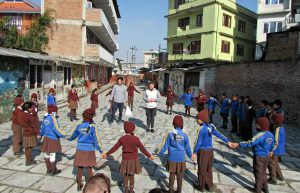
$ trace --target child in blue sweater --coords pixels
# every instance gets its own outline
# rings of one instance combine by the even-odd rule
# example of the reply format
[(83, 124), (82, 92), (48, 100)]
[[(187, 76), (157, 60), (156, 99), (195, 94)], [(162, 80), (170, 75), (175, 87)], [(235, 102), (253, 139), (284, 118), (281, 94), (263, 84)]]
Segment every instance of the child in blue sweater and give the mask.
[(56, 103), (56, 99), (54, 95), (55, 95), (55, 91), (54, 88), (50, 88), (52, 89), (49, 89), (49, 92), (47, 98), (47, 106), (52, 105), (58, 105)]
[(257, 135), (252, 138), (252, 140), (238, 143), (233, 143), (235, 144), (229, 145), (233, 148), (237, 148), (239, 146), (245, 148), (252, 148), (253, 154), (253, 172), (255, 179), (255, 186), (254, 188), (256, 193), (266, 192), (270, 192), (268, 190), (268, 184), (266, 171), (267, 169), (269, 157), (274, 147), (274, 138), (273, 134), (269, 131), (269, 121), (268, 119), (264, 117), (265, 118), (259, 118), (257, 121), (256, 126), (258, 131)]
[(190, 113), (190, 109), (192, 105), (192, 102), (194, 98), (193, 94), (191, 93), (191, 89), (189, 88), (186, 93), (180, 96), (179, 95), (179, 99), (182, 99), (180, 100), (184, 99), (185, 111), (185, 115), (188, 115), (189, 117)]
[(62, 171), (57, 169), (56, 164), (56, 153), (61, 153), (61, 149), (60, 138), (64, 138), (65, 136), (64, 132), (60, 129), (60, 127), (56, 114), (58, 110), (58, 107), (54, 105), (49, 105), (48, 108), (48, 113), (44, 118), (43, 123), (42, 121), (40, 136), (44, 138), (41, 147), (41, 151), (45, 154), (44, 157), (47, 169), (47, 175), (49, 174), (53, 176), (58, 174)]
[(209, 114), (209, 123), (213, 123), (213, 116), (215, 113), (215, 107), (216, 105), (220, 105), (217, 99), (211, 94), (210, 93), (209, 99), (207, 103)]
[(283, 114), (279, 113), (275, 113), (272, 117), (274, 124), (274, 128), (275, 128), (274, 132), (275, 140), (275, 146), (272, 152), (272, 155), (269, 160), (268, 165), (269, 172), (270, 178), (268, 181), (270, 184), (277, 184), (277, 179), (283, 182), (284, 178), (279, 165), (279, 157), (284, 155), (285, 151), (285, 130), (283, 126), (284, 118)]
[(226, 93), (223, 93), (222, 95), (222, 99), (220, 112), (220, 116), (221, 116), (223, 120), (223, 124), (222, 124), (221, 128), (226, 129), (227, 129), (228, 119), (229, 113), (231, 102), (229, 98), (228, 99)]
[(212, 137), (213, 135), (217, 137), (227, 144), (231, 146), (231, 142), (223, 135), (219, 132), (217, 130), (215, 126), (211, 124), (208, 124), (209, 119), (208, 118), (208, 111), (209, 110), (205, 109), (198, 113), (197, 117), (197, 121), (200, 126), (200, 127), (197, 132), (197, 136), (198, 136), (196, 141), (193, 153), (193, 158), (194, 160), (197, 156), (198, 168), (198, 176), (199, 190), (202, 191), (206, 190), (211, 191), (213, 186), (213, 175), (212, 171), (213, 159), (213, 146)]
[(77, 139), (77, 148), (74, 160), (74, 166), (77, 167), (77, 179), (76, 177), (78, 191), (81, 191), (83, 186), (82, 181), (83, 169), (86, 168), (87, 170), (88, 178), (91, 178), (93, 175), (92, 169), (96, 164), (96, 159), (95, 150), (97, 150), (102, 154), (103, 154), (102, 147), (101, 149), (99, 134), (97, 126), (93, 123), (93, 118), (95, 115), (95, 109), (93, 108), (89, 108), (83, 112), (83, 122), (77, 126), (77, 127), (70, 138), (67, 140), (71, 141)]
[(169, 172), (170, 172), (169, 183), (169, 192), (172, 193), (174, 192), (174, 188), (175, 176), (177, 176), (177, 192), (180, 193), (182, 192), (182, 182), (185, 170), (186, 170), (185, 155), (186, 155), (190, 158), (192, 157), (192, 153), (190, 148), (189, 139), (187, 135), (182, 131), (183, 127), (183, 118), (178, 115), (174, 117), (173, 122), (174, 130), (168, 133), (166, 137), (163, 145), (161, 149), (158, 153), (159, 156), (162, 156), (167, 149), (168, 151), (168, 162), (166, 167)]

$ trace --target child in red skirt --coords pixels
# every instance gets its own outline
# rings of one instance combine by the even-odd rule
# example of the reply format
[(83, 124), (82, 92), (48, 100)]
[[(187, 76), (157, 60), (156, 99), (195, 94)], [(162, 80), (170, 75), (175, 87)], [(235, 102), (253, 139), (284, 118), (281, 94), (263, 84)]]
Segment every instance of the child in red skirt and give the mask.
[(75, 85), (73, 85), (72, 84), (71, 89), (68, 94), (68, 102), (70, 110), (70, 121), (77, 120), (80, 120), (78, 119), (77, 119), (76, 110), (78, 107), (79, 98), (77, 93)]
[(42, 124), (40, 136), (44, 137), (43, 142), (41, 146), (41, 151), (45, 154), (44, 157), (47, 169), (47, 174), (49, 174), (53, 176), (58, 174), (62, 171), (57, 169), (56, 164), (56, 153), (61, 153), (61, 149), (60, 138), (64, 138), (65, 136), (64, 132), (62, 131), (61, 131), (56, 114), (59, 108), (55, 105), (49, 105), (48, 108), (48, 115), (45, 116)]
[(14, 155), (19, 156), (21, 152), (22, 138), (22, 129), (21, 124), (18, 119), (19, 114), (22, 113), (22, 106), (24, 102), (22, 96), (17, 96), (14, 100), (14, 107), (15, 107), (12, 114), (12, 125), (11, 125), (13, 132), (13, 149)]
[(95, 115), (95, 109), (91, 108), (85, 110), (82, 115), (83, 117), (83, 122), (77, 126), (77, 127), (70, 138), (67, 140), (71, 141), (76, 139), (77, 137), (77, 148), (74, 161), (74, 165), (77, 169), (77, 177), (76, 179), (78, 187), (77, 186), (78, 191), (81, 191), (83, 186), (82, 181), (83, 169), (85, 168), (87, 169), (88, 179), (92, 177), (93, 175), (92, 166), (93, 168), (96, 164), (96, 160), (95, 149), (99, 151), (101, 153), (103, 152), (101, 147), (100, 142), (99, 134), (97, 126), (93, 123), (93, 118)]
[(98, 102), (98, 95), (97, 88), (95, 88), (92, 92), (92, 93), (90, 98), (92, 103), (91, 104), (91, 108), (94, 108), (95, 110), (99, 107)]
[(39, 137), (40, 131), (40, 127), (39, 122), (37, 116), (33, 114), (34, 110), (34, 106), (33, 106), (32, 102), (25, 102), (23, 106), (23, 112), (18, 115), (18, 119), (22, 127), (23, 131), (23, 145), (25, 150), (25, 154), (26, 162), (25, 161), (26, 166), (28, 166), (36, 164), (36, 160), (35, 162), (32, 158), (33, 147), (37, 146), (37, 140), (39, 140), (40, 136)]
[(172, 109), (174, 105), (174, 97), (176, 96), (173, 90), (172, 89), (172, 88), (169, 84), (167, 91), (166, 97), (167, 97), (166, 103), (167, 107), (167, 112), (165, 113), (172, 115)]
[[(126, 121), (124, 123), (124, 129), (126, 134), (120, 138), (118, 142), (113, 146), (111, 150), (110, 150), (105, 154), (101, 157), (105, 159), (116, 151), (122, 146), (122, 161), (120, 167), (120, 171), (124, 176), (124, 183), (125, 193), (134, 193), (134, 174), (138, 174), (142, 171), (141, 170), (140, 164), (138, 156), (138, 149), (140, 149), (143, 154), (152, 160), (154, 160), (154, 156), (153, 156), (146, 150), (144, 146), (140, 141), (138, 137), (134, 136), (135, 127), (134, 123)], [(129, 186), (127, 185), (130, 184)]]
[(192, 154), (189, 142), (189, 139), (186, 133), (183, 132), (183, 117), (178, 115), (174, 117), (173, 122), (174, 130), (168, 133), (166, 138), (164, 142), (164, 144), (158, 154), (161, 157), (168, 148), (168, 162), (166, 167), (169, 172), (170, 172), (169, 183), (169, 192), (172, 193), (174, 192), (174, 188), (175, 176), (177, 177), (177, 192), (180, 193), (182, 192), (182, 184), (184, 173), (186, 169), (185, 157), (186, 153), (189, 158), (192, 158)]

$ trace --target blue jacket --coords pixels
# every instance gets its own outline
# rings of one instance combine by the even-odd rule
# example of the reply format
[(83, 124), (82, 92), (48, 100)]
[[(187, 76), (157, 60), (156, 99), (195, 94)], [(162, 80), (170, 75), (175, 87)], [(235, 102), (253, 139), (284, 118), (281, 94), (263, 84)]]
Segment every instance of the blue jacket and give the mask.
[(229, 141), (226, 137), (219, 132), (213, 124), (207, 124), (205, 123), (197, 130), (198, 136), (196, 140), (194, 149), (193, 153), (197, 153), (200, 150), (205, 150), (212, 149), (213, 147), (212, 135), (216, 136), (217, 137), (223, 141), (223, 142), (228, 143)]
[(178, 98), (183, 99), (185, 99), (184, 104), (186, 106), (192, 106), (192, 101), (194, 97), (192, 94), (188, 94), (186, 93), (182, 95)]
[(240, 146), (246, 148), (252, 148), (253, 154), (254, 156), (259, 157), (268, 157), (270, 152), (273, 150), (274, 146), (274, 138), (273, 134), (269, 131), (261, 131), (249, 141), (240, 142)]
[(239, 108), (239, 104), (238, 100), (233, 100), (231, 103), (231, 114), (237, 115), (238, 113)]
[(265, 117), (266, 113), (267, 115), (268, 110), (265, 108), (260, 108), (258, 111), (258, 116), (256, 117), (260, 118)]
[(56, 105), (56, 98), (52, 95), (48, 95), (47, 99), (47, 103), (48, 107), (50, 105)]
[(230, 107), (230, 99), (228, 98), (226, 98), (222, 101), (221, 108), (220, 112), (225, 114), (229, 114), (229, 108), (227, 107)]
[(274, 155), (276, 156), (280, 156), (284, 155), (285, 151), (285, 131), (284, 127), (277, 127), (274, 132), (275, 138), (275, 146), (273, 150)]
[(166, 140), (165, 138), (164, 144), (159, 151), (158, 155), (161, 156), (163, 155), (166, 150), (168, 150), (168, 160), (174, 162), (184, 162), (185, 160), (185, 153), (190, 159), (192, 156), (192, 154), (189, 142), (189, 139), (186, 133), (183, 132), (181, 128), (177, 128), (172, 131), (170, 131), (166, 136)]
[(49, 138), (53, 140), (59, 140), (59, 138), (63, 138), (65, 137), (65, 133), (60, 129), (60, 124), (59, 126), (58, 120), (55, 116), (54, 114), (49, 114), (45, 116), (43, 122), (42, 120), (40, 136), (42, 137), (44, 136)]
[(97, 150), (101, 153), (103, 152), (100, 143), (100, 138), (98, 130), (96, 125), (92, 123), (86, 122), (84, 122), (77, 126), (77, 127), (70, 138), (67, 140), (71, 141), (77, 138), (78, 138), (77, 143), (77, 149), (81, 151), (93, 151)]
[(215, 111), (215, 107), (217, 103), (217, 101), (214, 97), (210, 97), (207, 103), (208, 105), (208, 109), (211, 111)]

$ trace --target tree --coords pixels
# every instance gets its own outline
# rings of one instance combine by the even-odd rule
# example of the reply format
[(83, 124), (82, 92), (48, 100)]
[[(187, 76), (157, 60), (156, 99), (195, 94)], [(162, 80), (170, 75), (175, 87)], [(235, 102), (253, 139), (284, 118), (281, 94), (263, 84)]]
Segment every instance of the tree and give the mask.
[(13, 25), (9, 25), (10, 18), (6, 17), (0, 20), (0, 34), (1, 38), (0, 42), (0, 46), (8, 48), (20, 49), (21, 50), (36, 52), (43, 52), (43, 50), (47, 47), (49, 40), (48, 36), (47, 35), (47, 30), (50, 29), (51, 31), (54, 23), (54, 17), (52, 16), (53, 10), (46, 10), (44, 14), (39, 18), (35, 21), (32, 24), (27, 34), (23, 35), (19, 33), (17, 27)]

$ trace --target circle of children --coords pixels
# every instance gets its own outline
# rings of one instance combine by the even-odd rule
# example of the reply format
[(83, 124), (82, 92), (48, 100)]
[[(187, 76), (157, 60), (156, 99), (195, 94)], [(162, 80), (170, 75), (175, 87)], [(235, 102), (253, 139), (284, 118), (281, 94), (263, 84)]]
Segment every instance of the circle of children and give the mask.
[[(93, 120), (98, 103), (98, 93), (94, 90), (91, 97), (92, 103), (92, 108), (87, 109), (82, 113), (83, 120), (68, 139), (70, 141), (77, 139), (77, 148), (74, 159), (74, 165), (78, 171), (76, 179), (78, 191), (83, 189), (83, 169), (87, 169), (88, 180), (82, 192), (111, 192), (110, 181), (104, 174), (93, 175), (92, 167), (96, 166), (96, 158), (95, 151), (99, 151), (103, 160), (122, 147), (122, 160), (120, 166), (120, 172), (124, 177), (123, 185), (125, 193), (134, 192), (134, 177), (141, 172), (141, 168), (138, 156), (138, 148), (146, 156), (153, 161), (157, 156), (162, 156), (168, 149), (168, 161), (165, 168), (170, 172), (169, 181), (169, 191), (157, 188), (149, 192), (175, 192), (174, 188), (175, 178), (177, 179), (177, 192), (182, 193), (182, 183), (186, 167), (186, 157), (198, 162), (198, 190), (203, 191), (212, 191), (213, 185), (213, 143), (212, 136), (216, 136), (232, 149), (239, 147), (253, 149), (253, 172), (255, 180), (254, 192), (268, 192), (268, 183), (276, 184), (277, 180), (284, 181), (278, 162), (285, 150), (285, 133), (283, 125), (284, 119), (280, 100), (271, 104), (263, 100), (257, 117), (250, 97), (239, 97), (235, 95), (230, 100), (224, 93), (220, 102), (213, 96), (206, 97), (200, 89), (199, 96), (193, 97), (190, 89), (184, 94), (178, 97), (184, 101), (186, 115), (189, 117), (193, 99), (197, 102), (198, 113), (195, 120), (199, 125), (193, 152), (190, 147), (188, 135), (183, 131), (184, 125), (182, 116), (176, 115), (173, 120), (174, 129), (166, 134), (159, 150), (156, 155), (151, 155), (146, 149), (138, 137), (134, 135), (135, 129), (135, 123), (127, 121), (124, 122), (124, 134), (108, 152), (104, 153), (100, 144), (99, 131)], [(22, 152), (21, 148), (23, 144), (27, 166), (37, 164), (32, 158), (33, 148), (38, 145), (38, 140), (42, 141), (41, 150), (44, 154), (44, 158), (47, 169), (46, 175), (56, 175), (61, 172), (56, 166), (56, 154), (61, 152), (60, 139), (66, 137), (60, 126), (57, 114), (58, 110), (55, 98), (55, 90), (50, 88), (48, 96), (48, 114), (44, 116), (41, 126), (37, 115), (37, 94), (31, 94), (31, 102), (24, 102), (22, 96), (17, 96), (14, 101), (15, 108), (12, 114), (13, 144), (13, 152), (17, 157)], [(232, 132), (237, 133), (239, 124), (239, 134), (245, 141), (237, 143), (232, 142), (219, 132), (213, 124), (213, 117), (216, 105), (220, 106), (220, 114), (223, 119), (222, 128), (226, 129), (229, 115), (231, 110)], [(76, 115), (79, 99), (75, 86), (71, 87), (68, 98), (69, 107), (71, 111), (70, 116), (71, 121), (77, 119)], [(167, 113), (172, 113), (172, 107), (176, 96), (169, 85), (166, 95), (167, 99)], [(257, 134), (252, 138), (252, 122), (256, 119)], [(270, 179), (267, 179), (267, 166), (269, 170)]]

